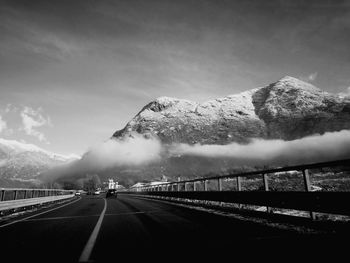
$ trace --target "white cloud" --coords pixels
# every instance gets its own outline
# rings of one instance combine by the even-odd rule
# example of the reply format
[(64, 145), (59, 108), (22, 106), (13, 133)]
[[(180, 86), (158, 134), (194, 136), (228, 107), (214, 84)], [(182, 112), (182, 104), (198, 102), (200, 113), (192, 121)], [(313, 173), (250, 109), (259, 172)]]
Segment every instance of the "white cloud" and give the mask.
[(0, 116), (0, 133), (4, 131), (6, 128), (7, 130), (7, 125), (6, 120), (5, 122), (2, 118), (2, 116)]
[(338, 93), (339, 96), (342, 97), (350, 97), (350, 87), (349, 87), (343, 92)]
[(40, 127), (47, 126), (52, 126), (50, 118), (48, 117), (45, 118), (42, 114), (42, 108), (37, 108), (39, 109), (35, 110), (29, 107), (24, 107), (20, 114), (22, 119), (23, 128), (26, 134), (36, 137), (39, 141), (47, 143), (49, 143), (44, 134), (41, 132), (35, 129)]
[(310, 81), (313, 81), (317, 78), (318, 74), (318, 72), (315, 72), (311, 74), (306, 78)]
[(14, 106), (10, 103), (6, 105), (6, 107), (4, 111), (6, 114), (12, 112), (17, 112), (18, 110), (19, 109), (15, 106)]
[(350, 151), (350, 130), (344, 130), (337, 132), (327, 132), (322, 135), (318, 134), (290, 141), (285, 141), (277, 139), (272, 140), (254, 139), (248, 144), (233, 143), (225, 145), (201, 145), (175, 144), (170, 151), (173, 156), (195, 156), (211, 158), (228, 158), (237, 164), (244, 165), (278, 165), (297, 164), (317, 162), (345, 159), (349, 157)]

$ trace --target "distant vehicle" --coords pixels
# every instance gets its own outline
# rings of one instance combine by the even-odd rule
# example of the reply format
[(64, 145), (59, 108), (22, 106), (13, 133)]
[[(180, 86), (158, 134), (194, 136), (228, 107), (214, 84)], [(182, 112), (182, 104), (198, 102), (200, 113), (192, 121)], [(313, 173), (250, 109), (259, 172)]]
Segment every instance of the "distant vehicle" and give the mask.
[(115, 197), (116, 198), (117, 197), (117, 193), (116, 189), (109, 189), (106, 194), (106, 198), (111, 197)]
[(101, 193), (100, 190), (96, 190), (96, 192), (95, 190), (93, 194), (95, 195), (99, 195)]
[(75, 196), (80, 196), (81, 195), (81, 191), (80, 193), (79, 191), (75, 193)]

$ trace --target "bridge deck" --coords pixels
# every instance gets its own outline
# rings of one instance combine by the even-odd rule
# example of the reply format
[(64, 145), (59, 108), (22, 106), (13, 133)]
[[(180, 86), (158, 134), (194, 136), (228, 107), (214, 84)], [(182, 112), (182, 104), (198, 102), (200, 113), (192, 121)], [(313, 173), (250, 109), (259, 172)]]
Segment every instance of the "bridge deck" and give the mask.
[[(88, 258), (84, 261), (101, 261), (123, 259), (155, 259), (170, 258), (187, 259), (191, 257), (198, 259), (202, 259), (213, 256), (217, 258), (228, 256), (242, 255), (246, 257), (259, 256), (267, 252), (273, 256), (280, 252), (293, 253), (315, 256), (315, 250), (332, 255), (337, 251), (336, 256), (341, 255), (338, 250), (345, 245), (341, 239), (348, 236), (349, 232), (347, 227), (343, 228), (341, 233), (325, 233), (304, 228), (275, 224), (263, 224), (237, 217), (229, 217), (191, 209), (162, 202), (135, 198), (129, 196), (121, 195), (116, 199), (109, 197), (105, 203), (103, 193), (99, 196), (84, 196), (73, 203), (43, 213), (26, 215), (21, 218), (16, 218), (17, 222), (3, 222), (0, 226), (0, 240), (1, 256), (5, 258), (43, 260), (67, 262), (78, 261), (90, 240), (98, 221), (102, 222), (97, 234), (88, 247)], [(100, 221), (102, 210), (105, 212)]]

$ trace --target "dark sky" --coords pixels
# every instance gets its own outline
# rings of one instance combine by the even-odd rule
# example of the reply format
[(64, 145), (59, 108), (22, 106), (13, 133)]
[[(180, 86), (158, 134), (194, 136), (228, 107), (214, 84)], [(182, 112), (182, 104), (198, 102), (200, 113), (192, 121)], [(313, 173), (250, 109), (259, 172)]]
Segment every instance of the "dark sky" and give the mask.
[(115, 130), (123, 127), (145, 104), (159, 96), (166, 96), (189, 99), (201, 102), (269, 84), (286, 75), (306, 80), (326, 91), (335, 93), (346, 92), (350, 84), (350, 1), (263, 1), (186, 0), (156, 1), (149, 0), (135, 1), (92, 1), (86, 0), (0, 1), (0, 137), (31, 142), (50, 150), (65, 153), (74, 152), (80, 154), (90, 145), (108, 138)]

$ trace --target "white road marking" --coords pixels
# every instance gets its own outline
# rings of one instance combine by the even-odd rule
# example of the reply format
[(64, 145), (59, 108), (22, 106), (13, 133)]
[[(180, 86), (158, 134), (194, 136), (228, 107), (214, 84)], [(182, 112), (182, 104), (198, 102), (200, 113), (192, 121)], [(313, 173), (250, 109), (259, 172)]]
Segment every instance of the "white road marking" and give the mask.
[(33, 218), (40, 215), (56, 210), (66, 206), (74, 203), (82, 199), (81, 198), (80, 196), (79, 199), (73, 201), (58, 207), (42, 212), (25, 218), (18, 220), (2, 225), (0, 225), (0, 228), (7, 227), (5, 226), (13, 225), (13, 224), (28, 220), (28, 219)]
[(144, 211), (130, 212), (117, 213), (111, 214), (107, 214), (104, 216), (119, 216), (128, 215), (143, 214), (152, 213), (159, 212), (163, 212), (163, 210), (152, 210), (148, 211)]
[(95, 215), (79, 216), (69, 216), (57, 217), (53, 217), (41, 218), (25, 220), (26, 222), (33, 221), (40, 221), (53, 220), (57, 220), (74, 219), (84, 218), (93, 217), (98, 217), (101, 215), (99, 214)]
[[(56, 217), (38, 218), (24, 220), (27, 222), (40, 221), (58, 220), (75, 219), (76, 219), (92, 217), (98, 217), (101, 215), (99, 214), (95, 214), (97, 215), (78, 216), (70, 216)], [(126, 212), (109, 214), (105, 214), (105, 218), (107, 216), (120, 216), (129, 215), (144, 214), (160, 212), (164, 212), (164, 210), (149, 210), (151, 211), (146, 211), (130, 212)]]
[(106, 210), (107, 206), (107, 202), (105, 198), (104, 199), (104, 208), (92, 233), (84, 248), (82, 253), (79, 259), (79, 262), (88, 262), (92, 251), (94, 247), (97, 237), (101, 227), (102, 223)]

